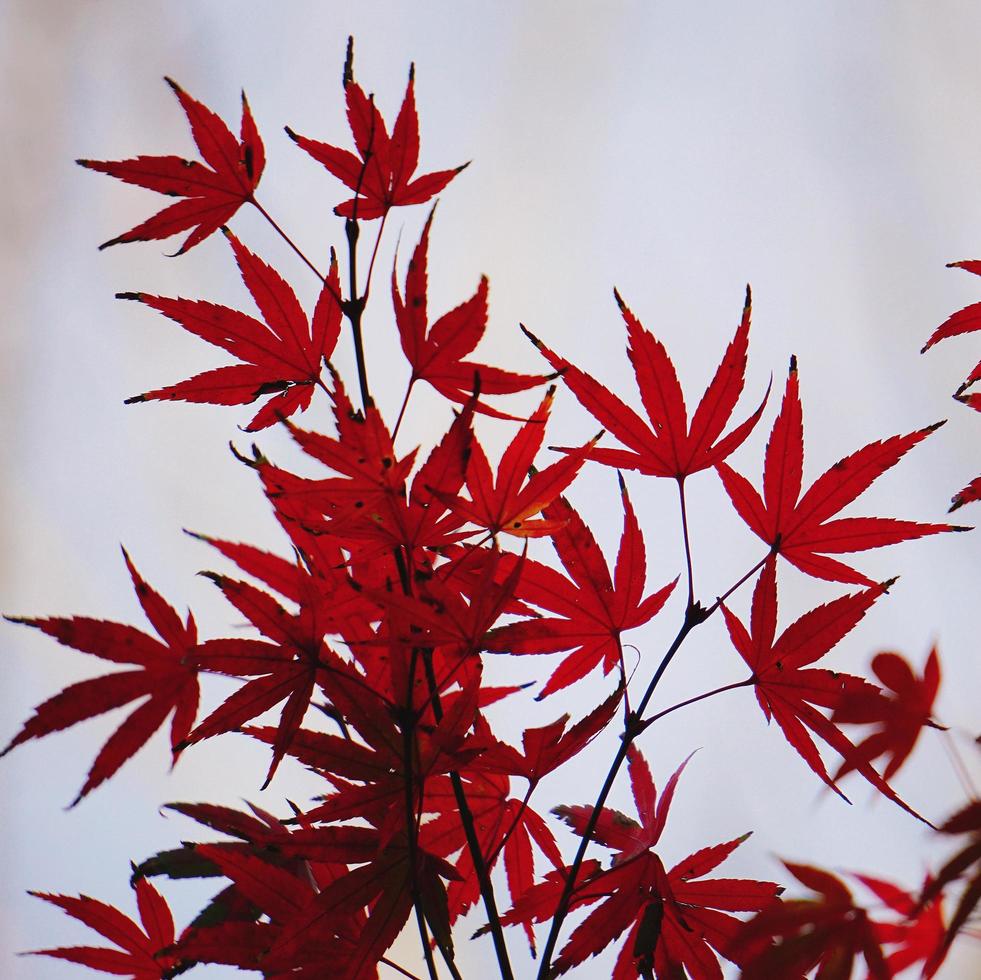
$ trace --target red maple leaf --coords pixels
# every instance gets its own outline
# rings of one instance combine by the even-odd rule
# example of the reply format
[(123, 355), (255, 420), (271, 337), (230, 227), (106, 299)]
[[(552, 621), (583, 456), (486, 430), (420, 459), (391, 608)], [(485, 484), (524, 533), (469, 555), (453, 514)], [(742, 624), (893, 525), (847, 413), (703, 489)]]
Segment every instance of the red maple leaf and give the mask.
[(533, 518), (560, 495), (576, 476), (599, 436), (580, 448), (573, 450), (540, 472), (533, 470), (533, 461), (541, 445), (554, 394), (552, 386), (537, 409), (518, 432), (503, 454), (495, 478), (486, 455), (476, 439), (472, 444), (466, 478), (470, 499), (438, 493), (438, 497), (459, 516), (494, 535), (502, 532), (523, 538), (548, 536), (561, 527), (561, 520)]
[[(814, 867), (784, 862), (787, 868), (796, 879), (820, 896), (815, 898), (784, 900), (764, 908), (742, 930), (737, 940), (738, 948), (756, 943), (758, 947), (743, 964), (742, 980), (767, 980), (802, 977), (815, 967), (820, 967), (818, 975), (829, 980), (848, 980), (857, 956), (863, 956), (868, 970), (869, 980), (889, 980), (892, 974), (881, 948), (877, 927), (869, 918), (865, 909), (856, 906), (848, 887), (836, 876)], [(775, 938), (777, 943), (760, 945), (760, 940)]]
[[(953, 314), (936, 329), (920, 352), (925, 352), (939, 342), (947, 338), (981, 330), (981, 303), (975, 303)], [(973, 369), (954, 397), (981, 411), (981, 396), (964, 394), (972, 384), (981, 379), (981, 361)], [(964, 260), (947, 264), (949, 268), (960, 268), (977, 275), (981, 275), (981, 260)]]
[[(938, 898), (922, 906), (918, 905), (918, 897), (887, 881), (864, 875), (854, 875), (883, 902), (885, 906), (900, 917), (889, 921), (875, 921), (873, 925), (880, 943), (884, 946), (895, 946), (885, 960), (891, 976), (895, 976), (914, 964), (923, 961), (921, 977), (925, 979), (935, 975), (946, 956), (945, 933), (942, 899)], [(929, 887), (929, 877), (923, 887)]]
[(161, 639), (155, 638), (131, 626), (83, 617), (42, 619), (7, 617), (10, 621), (32, 626), (70, 647), (114, 663), (138, 665), (139, 669), (117, 672), (73, 684), (35, 708), (34, 714), (0, 754), (6, 754), (21, 743), (50, 734), (138, 699), (147, 698), (125, 720), (101, 748), (72, 806), (113, 774), (149, 739), (173, 710), (170, 743), (175, 754), (192, 727), (197, 710), (199, 690), (196, 669), (185, 662), (197, 646), (197, 630), (190, 612), (184, 624), (170, 605), (141, 578), (124, 549), (123, 553), (142, 609)]
[[(884, 686), (882, 690), (868, 686), (846, 692), (832, 715), (831, 722), (880, 726), (857, 745), (857, 756), (870, 763), (885, 755), (889, 760), (882, 774), (884, 779), (891, 779), (911, 753), (924, 727), (943, 728), (930, 717), (940, 682), (940, 667), (935, 647), (927, 659), (922, 678), (917, 677), (910, 665), (899, 654), (888, 652), (877, 653), (872, 662), (872, 671)], [(835, 775), (835, 782), (854, 768), (853, 762), (845, 760)]]
[(343, 79), (348, 118), (358, 155), (329, 144), (298, 135), (287, 126), (286, 132), (294, 141), (356, 194), (335, 208), (335, 214), (345, 218), (371, 219), (385, 216), (392, 207), (424, 203), (438, 193), (467, 165), (414, 177), (419, 157), (419, 125), (414, 96), (414, 67), (410, 68), (408, 84), (401, 108), (390, 136), (372, 95), (367, 95), (353, 77), (353, 41), (349, 39)]
[(907, 452), (943, 424), (939, 423), (911, 433), (872, 443), (834, 464), (801, 496), (804, 448), (802, 414), (798, 385), (796, 358), (792, 358), (784, 399), (766, 448), (762, 498), (748, 481), (721, 461), (716, 467), (737, 512), (755, 534), (804, 573), (825, 579), (869, 586), (875, 585), (867, 576), (827, 555), (867, 550), (944, 531), (965, 530), (948, 524), (927, 524), (883, 518), (831, 518), (860, 495)]
[(173, 81), (167, 78), (189, 121), (193, 138), (205, 164), (175, 156), (144, 156), (118, 161), (77, 160), (80, 165), (169, 196), (183, 197), (187, 200), (170, 205), (146, 221), (99, 246), (103, 248), (120, 243), (168, 238), (190, 228), (194, 229), (175, 254), (183, 254), (227, 223), (243, 203), (251, 202), (265, 165), (264, 149), (244, 93), (242, 97), (241, 139), (237, 139), (217, 115), (190, 96)]
[(529, 619), (492, 630), (486, 649), (514, 654), (539, 654), (571, 650), (537, 695), (540, 699), (580, 679), (601, 662), (606, 674), (622, 662), (621, 633), (645, 624), (659, 612), (674, 588), (675, 581), (645, 597), (646, 546), (622, 478), (620, 483), (624, 522), (614, 579), (590, 529), (571, 505), (561, 497), (544, 509), (545, 518), (556, 525), (551, 540), (570, 578), (531, 559), (524, 562), (520, 591), (522, 600), (553, 612), (556, 616)]
[[(698, 880), (726, 859), (749, 835), (695, 852), (667, 872), (653, 848), (661, 837), (678, 779), (688, 760), (672, 775), (659, 799), (648, 765), (639, 751), (632, 747), (628, 759), (631, 787), (640, 822), (618, 812), (604, 808), (593, 831), (596, 842), (617, 852), (609, 869), (601, 870), (597, 862), (585, 862), (572, 894), (571, 909), (602, 901), (575, 929), (553, 965), (554, 976), (565, 972), (590, 956), (602, 952), (626, 930), (630, 930), (615, 967), (613, 980), (630, 980), (638, 975), (666, 980), (681, 976), (686, 969), (692, 977), (720, 976), (716, 953), (736, 962), (742, 962), (733, 942), (743, 923), (729, 912), (762, 910), (773, 902), (781, 889), (774, 883), (737, 879)], [(544, 921), (552, 917), (564, 882), (560, 871), (528, 890), (502, 918), (504, 924)], [(553, 810), (581, 834), (594, 809), (588, 806), (560, 807)]]
[(768, 722), (774, 718), (790, 744), (820, 778), (846, 800), (827, 771), (808, 729), (839, 753), (849, 768), (857, 770), (887, 797), (909, 810), (851, 741), (817, 708), (836, 709), (846, 696), (874, 696), (878, 690), (859, 677), (830, 670), (808, 667), (829, 652), (861, 619), (886, 588), (880, 585), (837, 599), (806, 612), (776, 638), (777, 606), (776, 563), (772, 555), (763, 567), (753, 595), (750, 631), (723, 604), (722, 609), (733, 645), (750, 668), (758, 702)]
[(917, 903), (918, 909), (937, 899), (945, 887), (960, 879), (965, 879), (964, 886), (947, 927), (941, 950), (946, 951), (956, 936), (968, 923), (973, 912), (981, 902), (981, 801), (975, 799), (947, 819), (938, 829), (940, 833), (953, 836), (966, 836), (961, 848), (950, 858), (924, 887)]
[(615, 296), (628, 329), (628, 353), (650, 424), (643, 421), (633, 410), (589, 374), (553, 352), (528, 330), (524, 331), (588, 411), (628, 449), (592, 449), (588, 458), (623, 469), (635, 469), (645, 474), (682, 480), (692, 473), (711, 467), (725, 459), (746, 439), (760, 417), (769, 392), (752, 415), (723, 438), (722, 433), (731, 416), (743, 387), (747, 356), (751, 304), (749, 287), (739, 327), (689, 424), (684, 397), (674, 366), (662, 343), (643, 327), (616, 292)]
[[(392, 276), (392, 296), (402, 349), (412, 368), (406, 396), (406, 402), (416, 381), (425, 380), (448, 399), (462, 403), (470, 399), (477, 386), (482, 394), (501, 394), (522, 391), (547, 381), (545, 376), (522, 375), (484, 364), (463, 360), (480, 342), (487, 326), (487, 279), (482, 277), (475, 295), (429, 325), (427, 311), (427, 258), (429, 235), (434, 212), (431, 212), (410, 261), (406, 275), (404, 299), (399, 291), (395, 267)], [(483, 405), (478, 405), (477, 411), (496, 417), (512, 418)]]
[(174, 922), (167, 903), (147, 880), (140, 878), (134, 884), (142, 928), (112, 906), (84, 895), (76, 897), (32, 891), (32, 895), (57, 906), (113, 943), (118, 949), (89, 946), (77, 946), (31, 951), (31, 955), (49, 956), (78, 964), (103, 973), (127, 976), (135, 980), (160, 980), (173, 975), (171, 971), (180, 964), (180, 957), (161, 952), (175, 944)]
[(140, 293), (119, 293), (116, 298), (136, 300), (163, 313), (185, 329), (241, 359), (242, 363), (210, 370), (176, 384), (154, 390), (126, 399), (127, 404), (152, 400), (178, 400), (228, 405), (249, 403), (264, 395), (272, 395), (245, 429), (255, 432), (308, 407), (325, 361), (333, 351), (340, 332), (341, 316), (337, 263), (333, 260), (311, 320), (307, 318), (289, 284), (270, 266), (244, 247), (227, 228), (225, 232), (244, 282), (261, 313), (262, 321), (242, 312), (210, 302), (166, 298)]
[(951, 504), (948, 512), (952, 512), (969, 503), (981, 500), (981, 476), (979, 476), (952, 497)]

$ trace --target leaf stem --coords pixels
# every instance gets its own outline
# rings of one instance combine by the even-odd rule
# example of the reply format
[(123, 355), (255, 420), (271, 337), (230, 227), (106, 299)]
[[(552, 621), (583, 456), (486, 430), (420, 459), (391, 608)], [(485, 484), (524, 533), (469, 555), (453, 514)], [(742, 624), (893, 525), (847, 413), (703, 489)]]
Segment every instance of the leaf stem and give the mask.
[(684, 476), (678, 476), (677, 481), (679, 493), (682, 526), (688, 581), (688, 597), (687, 604), (690, 609), (694, 604), (694, 594), (693, 567), (688, 524)]
[(412, 389), (416, 380), (413, 376), (409, 382), (401, 406), (392, 434), (393, 444), (397, 435), (405, 413)]
[[(308, 258), (263, 206), (253, 197), (251, 202), (265, 219), (304, 263), (322, 282), (326, 282), (326, 278)], [(339, 302), (341, 297), (335, 297)]]
[(724, 692), (751, 685), (755, 682), (750, 678), (745, 680), (724, 685), (677, 703), (645, 719), (638, 724), (640, 734), (658, 720), (679, 709), (709, 698)]

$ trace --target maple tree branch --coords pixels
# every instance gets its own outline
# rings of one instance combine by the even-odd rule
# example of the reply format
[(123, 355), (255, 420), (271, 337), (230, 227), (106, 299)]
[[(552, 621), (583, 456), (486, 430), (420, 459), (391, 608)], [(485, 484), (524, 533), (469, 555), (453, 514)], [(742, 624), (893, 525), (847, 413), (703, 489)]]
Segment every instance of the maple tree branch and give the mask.
[[(487, 865), (484, 860), (476, 830), (472, 812), (467, 801), (462, 780), (458, 771), (454, 770), (449, 773), (461, 821), (489, 920), (496, 953), (503, 980), (514, 980), (494, 892)], [(434, 668), (431, 649), (421, 648), (422, 657), (434, 718), (438, 724), (443, 717), (439, 688)], [(399, 546), (393, 550), (403, 592), (408, 596), (412, 595), (411, 575), (403, 548)], [(411, 696), (414, 684), (410, 682), (408, 711), (411, 715), (413, 706)], [(414, 659), (420, 648), (413, 648)], [(445, 959), (447, 954), (441, 949)]]
[(677, 703), (645, 719), (637, 725), (638, 733), (643, 732), (655, 722), (667, 715), (679, 709), (709, 698), (724, 692), (752, 685), (754, 679), (749, 679), (724, 685)]
[(663, 657), (636, 710), (625, 728), (621, 741), (582, 833), (580, 844), (568, 873), (565, 884), (555, 911), (543, 951), (537, 980), (552, 980), (551, 961), (562, 925), (568, 913), (577, 877), (603, 808), (620, 770), (636, 737), (640, 733), (641, 717), (667, 667), (690, 632), (703, 621), (700, 607), (690, 606), (678, 633)]
[(373, 405), (368, 383), (362, 328), (362, 318), (366, 297), (359, 297), (357, 291), (357, 243), (359, 235), (359, 227), (355, 217), (345, 220), (345, 233), (348, 244), (349, 262), (349, 286), (350, 298), (342, 304), (342, 310), (351, 324), (362, 404), (365, 411)]
[(379, 959), (379, 963), (388, 967), (409, 980), (422, 980), (417, 975), (412, 973), (398, 964), (384, 956)]

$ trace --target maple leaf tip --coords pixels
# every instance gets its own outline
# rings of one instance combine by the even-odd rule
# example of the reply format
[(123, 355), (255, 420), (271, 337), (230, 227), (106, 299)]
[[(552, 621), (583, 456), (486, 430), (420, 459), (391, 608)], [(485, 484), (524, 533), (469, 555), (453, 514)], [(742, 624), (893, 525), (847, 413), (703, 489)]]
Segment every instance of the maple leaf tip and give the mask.
[(143, 402), (148, 400), (145, 394), (139, 394), (125, 399), (123, 403), (127, 405), (132, 404)]
[(621, 295), (616, 287), (614, 287), (613, 292), (615, 300), (621, 312), (625, 311), (627, 307)]
[(353, 65), (354, 59), (354, 40), (353, 35), (348, 35), (345, 58), (342, 75), (342, 86), (346, 89), (349, 84), (353, 83), (354, 79)]
[(288, 137), (295, 142), (299, 140), (299, 135), (288, 126), (284, 126), (284, 130)]
[(119, 292), (115, 294), (115, 298), (123, 300), (138, 301), (142, 302), (143, 298), (143, 294), (138, 292)]
[(798, 370), (798, 365), (797, 358), (796, 354), (792, 354), (790, 359), (789, 370), (789, 374), (796, 374)]
[(175, 94), (179, 95), (183, 93), (183, 89), (173, 79), (168, 76), (164, 76), (164, 80), (166, 84), (170, 87)]
[(943, 426), (947, 423), (947, 419), (942, 419), (937, 422), (930, 425), (921, 430), (925, 435), (933, 432), (937, 430)]
[(539, 338), (528, 329), (524, 324), (519, 322), (519, 328), (524, 334), (533, 344), (535, 347), (540, 349), (543, 345)]

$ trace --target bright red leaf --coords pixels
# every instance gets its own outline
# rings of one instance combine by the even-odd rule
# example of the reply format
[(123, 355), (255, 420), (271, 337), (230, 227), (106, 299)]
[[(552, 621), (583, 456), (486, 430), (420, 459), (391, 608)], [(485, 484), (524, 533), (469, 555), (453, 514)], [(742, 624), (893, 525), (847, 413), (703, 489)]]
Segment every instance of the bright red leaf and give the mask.
[(558, 355), (525, 329), (527, 335), (563, 379), (584, 407), (628, 449), (624, 450), (592, 449), (588, 458), (623, 469), (633, 469), (649, 475), (680, 479), (721, 462), (746, 439), (761, 415), (767, 396), (753, 414), (725, 436), (721, 435), (729, 420), (744, 386), (751, 308), (750, 293), (748, 288), (741, 322), (712, 380), (689, 423), (684, 397), (674, 366), (662, 343), (643, 327), (618, 294), (614, 293), (627, 327), (628, 351), (649, 423), (645, 422), (608, 388)]
[(817, 966), (822, 980), (848, 980), (852, 975), (853, 964), (859, 956), (864, 957), (870, 980), (888, 980), (892, 975), (882, 951), (876, 927), (863, 908), (856, 906), (848, 887), (836, 876), (813, 867), (784, 862), (787, 869), (806, 887), (817, 893), (816, 898), (785, 900), (765, 908), (745, 926), (738, 940), (741, 946), (772, 937), (777, 940), (776, 945), (764, 945), (744, 963), (740, 980), (769, 980), (801, 977)]
[[(740, 845), (749, 835), (695, 852), (667, 872), (653, 848), (661, 837), (678, 779), (687, 761), (674, 773), (659, 798), (648, 766), (639, 751), (632, 747), (628, 761), (632, 791), (640, 822), (614, 810), (603, 810), (593, 835), (596, 842), (617, 852), (609, 869), (601, 870), (597, 862), (585, 862), (572, 895), (570, 908), (578, 908), (601, 901), (573, 931), (554, 964), (555, 976), (603, 951), (625, 931), (630, 930), (614, 970), (614, 980), (635, 980), (638, 974), (671, 980), (687, 969), (690, 976), (700, 978), (722, 977), (716, 954), (736, 962), (743, 960), (733, 941), (743, 922), (727, 913), (767, 908), (781, 891), (775, 883), (736, 879), (702, 879)], [(502, 920), (504, 924), (539, 922), (552, 917), (561, 892), (562, 876), (549, 874), (544, 881), (528, 890)], [(587, 806), (561, 806), (552, 811), (567, 821), (575, 832), (581, 834), (594, 808)]]
[[(427, 257), (429, 237), (433, 216), (431, 212), (407, 269), (404, 296), (400, 293), (394, 267), (392, 277), (392, 296), (402, 349), (412, 368), (406, 400), (416, 381), (425, 380), (449, 400), (463, 403), (470, 399), (478, 386), (481, 394), (500, 394), (521, 391), (543, 383), (547, 377), (520, 374), (462, 359), (472, 352), (483, 336), (487, 325), (487, 279), (482, 277), (475, 295), (444, 315), (430, 325), (427, 312)], [(477, 410), (492, 416), (510, 418), (486, 406), (478, 405)]]
[(749, 632), (724, 604), (722, 608), (732, 643), (750, 668), (758, 702), (768, 722), (774, 718), (790, 744), (820, 778), (846, 800), (827, 771), (808, 729), (834, 749), (849, 767), (858, 771), (885, 795), (907, 810), (906, 806), (845, 735), (817, 707), (834, 710), (850, 695), (874, 696), (877, 690), (861, 678), (835, 671), (808, 667), (828, 653), (857, 624), (886, 588), (880, 585), (840, 598), (807, 612), (776, 638), (777, 608), (776, 564), (772, 555), (764, 566), (753, 594), (751, 625)]
[(73, 684), (35, 708), (34, 714), (1, 753), (5, 754), (25, 741), (69, 728), (77, 723), (141, 698), (147, 699), (129, 715), (100, 750), (81, 789), (72, 805), (116, 772), (144, 744), (173, 711), (170, 741), (175, 754), (194, 723), (198, 702), (197, 669), (185, 663), (197, 646), (197, 630), (191, 613), (183, 624), (174, 609), (141, 578), (124, 550), (124, 556), (138, 598), (146, 616), (161, 639), (157, 639), (130, 626), (83, 617), (38, 619), (6, 617), (12, 621), (35, 627), (65, 645), (118, 664), (135, 664), (139, 669), (113, 673)]
[(892, 977), (911, 966), (923, 961), (921, 976), (925, 979), (934, 976), (945, 958), (947, 950), (944, 940), (946, 931), (941, 898), (918, 907), (917, 897), (889, 882), (864, 875), (855, 875), (887, 908), (899, 917), (888, 921), (874, 920), (873, 927), (881, 945), (896, 947), (887, 955), (886, 964)]
[(436, 495), (452, 510), (462, 518), (494, 535), (502, 532), (522, 538), (548, 536), (563, 526), (561, 520), (534, 518), (558, 497), (575, 478), (599, 436), (540, 471), (533, 470), (534, 459), (541, 446), (554, 394), (554, 387), (549, 390), (537, 409), (521, 428), (503, 454), (495, 477), (482, 447), (474, 440), (465, 479), (470, 499), (442, 494)]
[(265, 152), (247, 101), (243, 92), (240, 140), (236, 138), (218, 116), (168, 78), (167, 82), (179, 100), (189, 122), (195, 143), (205, 163), (190, 161), (177, 156), (144, 156), (118, 161), (77, 160), (82, 166), (166, 195), (187, 198), (165, 208), (149, 219), (121, 235), (104, 243), (100, 249), (119, 243), (168, 238), (189, 229), (194, 229), (181, 246), (177, 254), (186, 252), (228, 222), (243, 203), (251, 202), (265, 165)]
[(927, 524), (883, 518), (831, 518), (855, 499), (911, 449), (944, 423), (939, 423), (906, 435), (875, 442), (835, 463), (801, 495), (804, 451), (802, 413), (799, 395), (796, 359), (792, 361), (781, 411), (775, 421), (766, 450), (762, 498), (748, 481), (721, 461), (716, 466), (726, 490), (740, 516), (757, 536), (804, 573), (825, 579), (869, 586), (875, 585), (867, 576), (827, 555), (872, 549), (944, 531), (964, 530), (947, 524)]
[(178, 400), (228, 405), (249, 403), (264, 395), (273, 395), (245, 428), (249, 431), (261, 430), (309, 406), (325, 360), (332, 354), (340, 332), (341, 316), (337, 263), (333, 259), (311, 320), (307, 318), (289, 284), (271, 267), (245, 248), (227, 228), (226, 233), (244, 282), (263, 317), (261, 321), (245, 313), (209, 302), (167, 298), (138, 293), (119, 293), (118, 298), (136, 300), (164, 314), (195, 335), (239, 358), (242, 363), (210, 370), (182, 382), (128, 398), (126, 404), (151, 400)]
[(180, 957), (172, 954), (161, 955), (161, 951), (173, 945), (175, 940), (174, 922), (168, 905), (152, 885), (144, 879), (138, 879), (134, 884), (142, 928), (112, 906), (84, 895), (76, 897), (38, 892), (31, 894), (60, 908), (110, 941), (118, 948), (79, 946), (32, 951), (31, 955), (42, 955), (69, 961), (103, 973), (127, 976), (135, 980), (164, 980), (180, 962)]
[(371, 219), (385, 216), (392, 207), (424, 203), (442, 190), (467, 165), (414, 177), (419, 158), (419, 125), (414, 93), (414, 68), (410, 68), (408, 84), (402, 105), (390, 136), (372, 95), (367, 95), (353, 79), (353, 46), (349, 39), (347, 59), (343, 78), (348, 118), (358, 155), (332, 145), (300, 136), (287, 127), (286, 132), (294, 141), (355, 193), (355, 197), (337, 206), (334, 213), (346, 218)]
[[(899, 654), (888, 652), (879, 653), (872, 660), (872, 670), (883, 686), (882, 690), (867, 685), (845, 693), (832, 715), (831, 722), (879, 726), (857, 745), (857, 756), (870, 764), (883, 755), (889, 760), (882, 774), (884, 779), (891, 779), (911, 753), (924, 726), (942, 728), (930, 717), (940, 682), (940, 664), (934, 648), (926, 661), (923, 677), (917, 677), (910, 665)], [(835, 775), (836, 782), (846, 773), (854, 769), (854, 761), (845, 760)]]
[(675, 581), (645, 597), (646, 547), (624, 483), (620, 480), (624, 522), (614, 579), (592, 533), (578, 513), (563, 497), (556, 500), (543, 510), (546, 519), (556, 527), (551, 539), (569, 578), (538, 562), (526, 560), (520, 587), (521, 599), (557, 614), (550, 617), (530, 619), (494, 629), (489, 636), (487, 650), (515, 654), (539, 654), (571, 650), (543, 687), (539, 699), (572, 684), (601, 663), (606, 674), (622, 663), (621, 633), (647, 623), (659, 612), (674, 588)]

